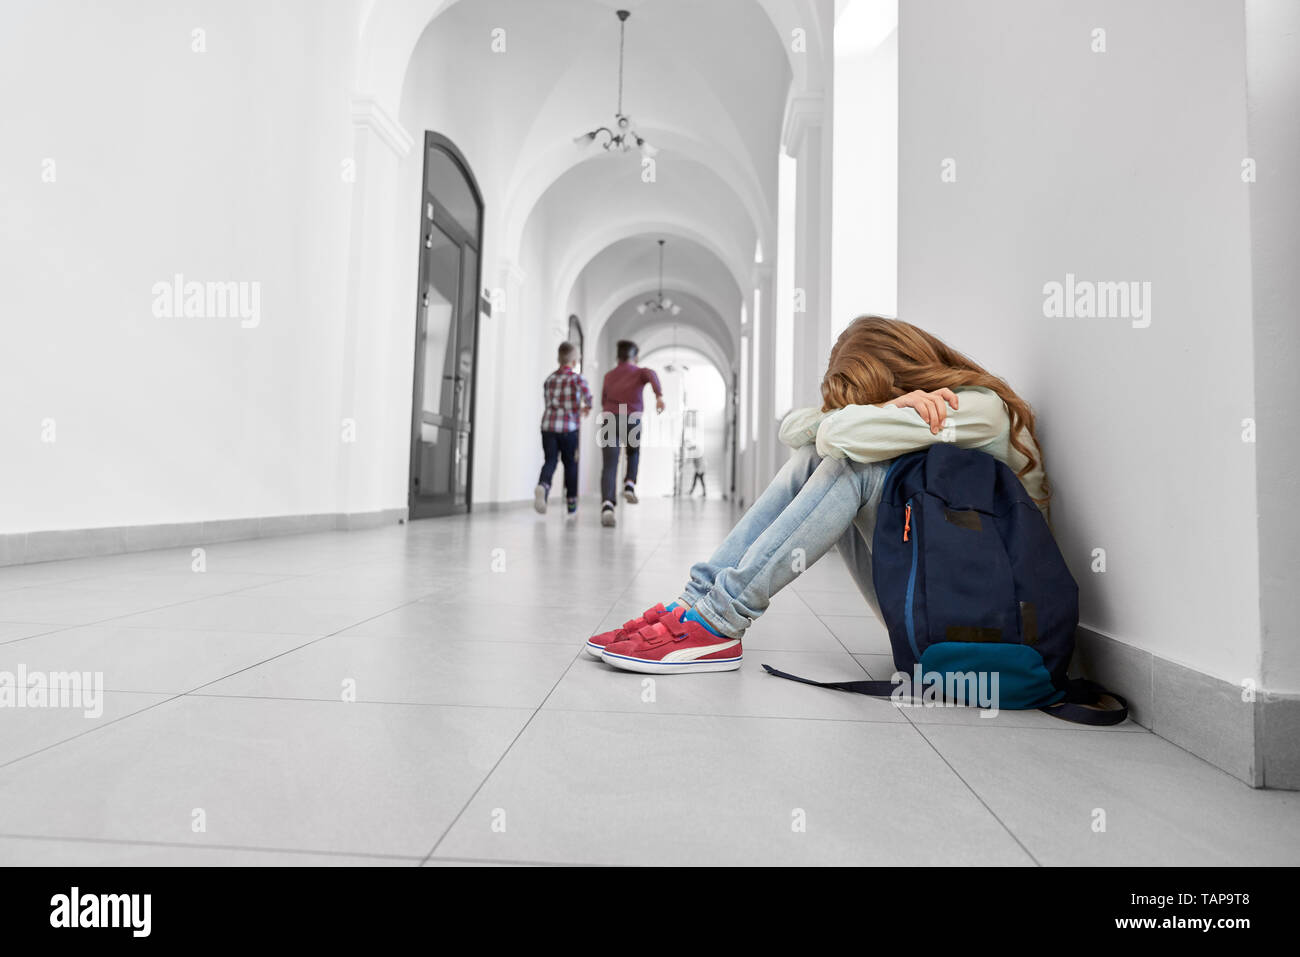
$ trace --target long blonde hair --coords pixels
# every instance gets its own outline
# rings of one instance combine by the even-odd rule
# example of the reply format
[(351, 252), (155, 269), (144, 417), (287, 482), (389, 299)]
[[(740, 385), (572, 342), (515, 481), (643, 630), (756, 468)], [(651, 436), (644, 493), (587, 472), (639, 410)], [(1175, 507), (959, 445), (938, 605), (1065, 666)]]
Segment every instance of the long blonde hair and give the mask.
[[(929, 333), (909, 323), (870, 314), (854, 319), (838, 338), (831, 352), (828, 367), (822, 382), (823, 412), (849, 405), (877, 405), (916, 390), (931, 392), (942, 388), (955, 389), (962, 386), (982, 386), (996, 393), (1006, 406), (1010, 420), (1010, 443), (1027, 461), (1016, 474), (1022, 478), (1040, 464), (1034, 411), (1007, 383)], [(1044, 473), (1042, 505), (1050, 501), (1051, 492)], [(1034, 441), (1031, 448), (1019, 436), (1023, 428)]]

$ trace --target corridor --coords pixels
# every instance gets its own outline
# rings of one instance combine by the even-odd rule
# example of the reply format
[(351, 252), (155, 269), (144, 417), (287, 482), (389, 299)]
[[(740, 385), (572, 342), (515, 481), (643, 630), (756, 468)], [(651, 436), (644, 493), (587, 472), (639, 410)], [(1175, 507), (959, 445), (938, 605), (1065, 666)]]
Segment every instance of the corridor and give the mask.
[(638, 505), (612, 535), (602, 536), (594, 509), (572, 522), (518, 508), (361, 532), (313, 534), (210, 546), (200, 574), (188, 548), (0, 569), (0, 643), (0, 670), (101, 670), (106, 684), (102, 718), (58, 709), (11, 711), (0, 724), (0, 864), (385, 864), (823, 865), (1300, 864), (1300, 793), (1255, 790), (1131, 722), (1112, 729), (1084, 729), (1035, 712), (1004, 712), (991, 720), (974, 709), (913, 708), (769, 678), (760, 663), (826, 680), (891, 674), (888, 642), (834, 553), (808, 570), (746, 635), (740, 672), (650, 678), (612, 669), (583, 652), (583, 639), (677, 593), (690, 561), (713, 548), (735, 517), (724, 503), (659, 498)]
[[(714, 865), (1167, 866), (1300, 864), (1300, 444), (1290, 416), (1300, 362), (1300, 3), (1284, 0), (192, 0), (15, 0), (0, 10), (0, 84), (8, 97), (0, 192), (0, 865)], [(889, 680), (896, 671), (887, 631), (837, 553), (803, 561), (840, 542), (857, 568), (850, 528), (875, 550), (879, 596), (905, 672), (1007, 681), (989, 697), (1114, 725), (1077, 726), (1039, 712), (901, 704), (778, 679), (762, 665), (818, 680)], [(748, 514), (724, 561), (665, 626), (657, 610)], [(655, 624), (597, 660), (586, 642), (650, 610)], [(1112, 875), (1074, 875), (1082, 891), (1151, 893)], [(1092, 920), (1135, 904), (1093, 898)], [(1001, 902), (992, 880), (965, 903)]]

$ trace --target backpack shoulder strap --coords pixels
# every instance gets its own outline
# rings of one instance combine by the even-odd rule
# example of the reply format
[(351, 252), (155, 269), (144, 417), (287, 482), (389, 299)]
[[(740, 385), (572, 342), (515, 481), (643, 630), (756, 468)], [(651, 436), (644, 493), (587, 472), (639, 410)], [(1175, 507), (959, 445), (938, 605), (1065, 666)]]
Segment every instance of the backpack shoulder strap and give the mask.
[[(1072, 679), (1067, 687), (1065, 700), (1055, 705), (1038, 709), (1054, 717), (1074, 723), (1096, 726), (1114, 726), (1128, 719), (1128, 707), (1126, 699), (1103, 688), (1095, 683), (1081, 679)], [(878, 697), (891, 697), (897, 686), (892, 681), (870, 680), (821, 682), (780, 671), (764, 663), (763, 668), (769, 675), (815, 686)], [(1108, 707), (1103, 699), (1113, 699), (1118, 707)]]
[(766, 664), (761, 665), (768, 674), (782, 678), (821, 687), (879, 697), (890, 697), (897, 686), (891, 681), (868, 680), (829, 682), (819, 682), (780, 671)]

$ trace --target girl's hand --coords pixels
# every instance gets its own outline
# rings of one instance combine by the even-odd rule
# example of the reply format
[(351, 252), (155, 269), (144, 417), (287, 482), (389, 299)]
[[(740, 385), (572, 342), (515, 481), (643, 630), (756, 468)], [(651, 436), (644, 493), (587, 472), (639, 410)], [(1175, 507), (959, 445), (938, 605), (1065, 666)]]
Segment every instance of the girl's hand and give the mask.
[(944, 402), (955, 412), (958, 407), (958, 398), (952, 390), (945, 388), (930, 392), (917, 390), (889, 401), (884, 404), (902, 408), (914, 408), (930, 428), (933, 435), (937, 434), (942, 428), (948, 412)]

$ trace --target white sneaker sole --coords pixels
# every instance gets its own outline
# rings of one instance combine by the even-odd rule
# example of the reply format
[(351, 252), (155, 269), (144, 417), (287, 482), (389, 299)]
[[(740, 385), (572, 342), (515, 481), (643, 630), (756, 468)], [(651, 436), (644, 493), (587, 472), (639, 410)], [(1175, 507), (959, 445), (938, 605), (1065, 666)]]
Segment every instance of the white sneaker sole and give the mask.
[(634, 491), (624, 490), (623, 497), (628, 504), (638, 504), (638, 499)]
[(607, 527), (614, 527), (616, 523), (615, 513), (612, 509), (602, 510), (601, 521), (602, 526)]
[(545, 489), (540, 485), (536, 487), (534, 497), (534, 508), (540, 514), (545, 514), (547, 510), (547, 499)]
[(650, 674), (678, 674), (720, 672), (739, 670), (743, 661), (743, 655), (738, 655), (733, 658), (716, 659), (665, 663), (661, 661), (642, 659), (609, 653), (605, 651), (602, 655), (602, 660), (614, 667), (624, 670)]
[(590, 656), (598, 660), (603, 660), (603, 654), (605, 646), (595, 644), (588, 642), (585, 647), (585, 649)]

